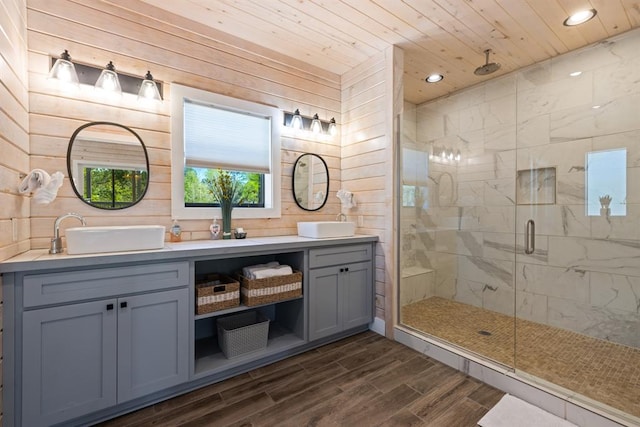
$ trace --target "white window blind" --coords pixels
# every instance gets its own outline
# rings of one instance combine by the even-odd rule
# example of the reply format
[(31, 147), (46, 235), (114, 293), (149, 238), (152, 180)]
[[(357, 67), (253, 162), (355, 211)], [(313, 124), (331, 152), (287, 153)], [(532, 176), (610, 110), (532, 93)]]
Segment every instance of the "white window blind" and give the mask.
[(247, 113), (228, 110), (211, 105), (198, 103), (184, 99), (184, 146), (186, 166), (210, 168), (270, 174), (271, 118)]

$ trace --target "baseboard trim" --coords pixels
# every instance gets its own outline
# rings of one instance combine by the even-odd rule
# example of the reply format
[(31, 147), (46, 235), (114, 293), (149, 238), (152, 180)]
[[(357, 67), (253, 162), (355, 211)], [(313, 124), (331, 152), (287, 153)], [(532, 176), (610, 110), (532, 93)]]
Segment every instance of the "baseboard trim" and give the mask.
[(385, 325), (386, 325), (384, 320), (377, 317), (375, 317), (373, 321), (373, 322), (370, 323), (369, 329), (383, 336), (385, 336)]

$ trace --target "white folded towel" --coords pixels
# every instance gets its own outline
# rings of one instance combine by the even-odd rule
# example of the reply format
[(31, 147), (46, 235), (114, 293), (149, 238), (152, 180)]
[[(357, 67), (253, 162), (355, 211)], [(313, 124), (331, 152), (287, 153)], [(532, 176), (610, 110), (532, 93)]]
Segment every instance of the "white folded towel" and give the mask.
[(275, 261), (264, 264), (258, 264), (250, 266), (244, 267), (243, 270), (243, 276), (244, 276), (250, 279), (254, 279), (256, 278), (254, 272), (263, 269), (268, 269), (279, 266), (279, 262)]
[(36, 189), (33, 195), (33, 199), (35, 203), (40, 204), (48, 204), (56, 198), (59, 188), (63, 185), (64, 175), (59, 171), (52, 174), (49, 181), (47, 185)]
[(23, 180), (19, 186), (18, 190), (22, 194), (32, 192), (38, 189), (43, 188), (50, 184), (51, 176), (45, 171), (41, 169), (33, 169)]
[(293, 271), (291, 267), (287, 265), (281, 265), (271, 268), (265, 269), (261, 269), (254, 272), (255, 279), (262, 279), (264, 278), (280, 276), (293, 274)]

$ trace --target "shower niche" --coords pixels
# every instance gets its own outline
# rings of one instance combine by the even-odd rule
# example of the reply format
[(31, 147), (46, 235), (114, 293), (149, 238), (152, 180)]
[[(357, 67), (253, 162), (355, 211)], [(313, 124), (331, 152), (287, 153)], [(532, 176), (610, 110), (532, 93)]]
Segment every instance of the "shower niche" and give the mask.
[(519, 205), (547, 205), (556, 203), (556, 167), (546, 167), (548, 168), (528, 169), (517, 171), (516, 184), (516, 203)]

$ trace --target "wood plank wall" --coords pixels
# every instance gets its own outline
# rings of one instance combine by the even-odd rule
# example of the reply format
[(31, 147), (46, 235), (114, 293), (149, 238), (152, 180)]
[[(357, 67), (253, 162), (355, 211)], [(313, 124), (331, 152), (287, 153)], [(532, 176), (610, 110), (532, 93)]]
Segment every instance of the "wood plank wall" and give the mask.
[(392, 281), (389, 268), (393, 258), (393, 172), (392, 139), (389, 127), (390, 118), (388, 68), (391, 60), (392, 50), (371, 58), (342, 76), (342, 103), (343, 107), (342, 122), (343, 141), (342, 154), (342, 187), (354, 193), (357, 207), (344, 211), (348, 218), (359, 224), (361, 233), (376, 235), (380, 238), (376, 249), (376, 318), (386, 319), (388, 336), (392, 322), (390, 306)]
[[(130, 127), (139, 134), (147, 146), (151, 165), (149, 190), (141, 203), (123, 211), (105, 211), (88, 206), (76, 198), (67, 179), (54, 202), (47, 206), (31, 205), (31, 232), (33, 249), (48, 247), (55, 217), (66, 212), (78, 212), (86, 217), (89, 225), (134, 224), (152, 224), (171, 225), (170, 182), (170, 112), (171, 84), (165, 84), (165, 101), (156, 107), (140, 106), (135, 96), (126, 94), (117, 101), (101, 99), (88, 86), (71, 95), (46, 80), (51, 56), (57, 57), (64, 49), (68, 49), (74, 61), (101, 66), (112, 60), (119, 72), (143, 76), (149, 69), (156, 80), (178, 83), (238, 98), (276, 106), (286, 112), (299, 108), (303, 116), (318, 113), (322, 119), (340, 118), (341, 106), (340, 76), (316, 68), (296, 59), (283, 56), (135, 0), (28, 0), (29, 91), (31, 138), (31, 165), (52, 172), (60, 169), (67, 176), (65, 158), (69, 137), (78, 126), (90, 121), (102, 120), (118, 122)], [(341, 209), (335, 192), (341, 187), (341, 138), (315, 140), (282, 130), (282, 218), (260, 220), (234, 220), (234, 226), (241, 226), (252, 236), (295, 234), (297, 221), (311, 218), (319, 220), (334, 219)], [(317, 213), (305, 212), (298, 208), (291, 193), (291, 172), (296, 158), (305, 151), (322, 155), (329, 166), (331, 182), (328, 203)], [(211, 220), (182, 220), (183, 239), (208, 239)], [(76, 225), (71, 220), (66, 226)]]
[[(30, 169), (29, 158), (29, 127), (27, 81), (27, 45), (26, 22), (26, 0), (8, 0), (0, 2), (0, 180), (0, 261), (29, 249), (30, 230), (29, 225), (29, 199), (18, 192), (18, 186), (21, 180), (21, 175), (28, 173)], [(15, 218), (18, 234), (15, 240), (11, 218)]]
[[(29, 207), (29, 199), (17, 192), (21, 179), (19, 175), (29, 173), (29, 163), (27, 67), (26, 0), (8, 0), (0, 2), (0, 184), (0, 262), (30, 248)], [(0, 426), (3, 421), (2, 388), (3, 382), (1, 373), (3, 360), (2, 346), (0, 345)], [(0, 302), (0, 344), (2, 339), (3, 317), (3, 308)], [(10, 219), (14, 218), (17, 233), (14, 237), (14, 226)], [(0, 301), (2, 300), (2, 281), (0, 277)]]

